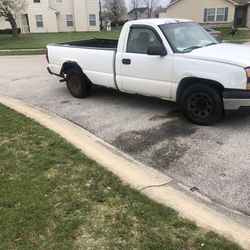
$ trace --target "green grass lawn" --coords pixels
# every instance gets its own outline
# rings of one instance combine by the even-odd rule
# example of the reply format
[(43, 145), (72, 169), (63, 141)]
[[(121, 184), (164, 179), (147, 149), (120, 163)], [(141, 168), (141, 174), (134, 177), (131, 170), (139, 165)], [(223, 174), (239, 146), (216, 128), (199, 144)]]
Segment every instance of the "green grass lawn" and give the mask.
[(101, 32), (83, 32), (61, 33), (54, 33), (32, 34), (27, 34), (19, 35), (19, 36), (15, 38), (11, 35), (0, 35), (0, 50), (7, 49), (30, 49), (45, 48), (48, 43), (58, 43), (70, 41), (90, 39), (93, 38), (118, 38), (120, 33), (120, 29), (113, 29), (113, 31), (109, 32), (105, 31)]
[(180, 217), (171, 209), (156, 203), (134, 190), (125, 185), (115, 176), (84, 155), (77, 149), (57, 135), (29, 119), (0, 104), (0, 191), (0, 249), (97, 249), (158, 249), (203, 249), (212, 250), (216, 249), (237, 250), (241, 247), (210, 231), (206, 231), (198, 227), (193, 223)]
[[(250, 39), (250, 31), (249, 29), (247, 30), (238, 30), (236, 34), (234, 35), (232, 40), (239, 40)], [(215, 30), (219, 30), (221, 31), (223, 35), (223, 39), (226, 40), (230, 40), (231, 36), (230, 34), (231, 28), (220, 28)]]
[[(27, 55), (40, 54), (44, 54), (43, 50), (39, 51), (34, 51), (8, 52), (1, 51), (1, 50), (16, 49), (44, 49), (48, 43), (58, 43), (70, 41), (82, 40), (94, 38), (118, 38), (121, 30), (119, 27), (118, 29), (114, 29), (110, 32), (105, 31), (101, 32), (83, 32), (61, 33), (53, 33), (31, 34), (26, 34), (20, 35), (15, 38), (10, 35), (0, 35), (0, 51), (0, 55)], [(239, 30), (232, 40), (239, 41), (243, 39), (250, 39), (250, 30)], [(220, 28), (222, 29), (217, 29), (222, 31), (225, 40), (230, 40), (230, 28)]]

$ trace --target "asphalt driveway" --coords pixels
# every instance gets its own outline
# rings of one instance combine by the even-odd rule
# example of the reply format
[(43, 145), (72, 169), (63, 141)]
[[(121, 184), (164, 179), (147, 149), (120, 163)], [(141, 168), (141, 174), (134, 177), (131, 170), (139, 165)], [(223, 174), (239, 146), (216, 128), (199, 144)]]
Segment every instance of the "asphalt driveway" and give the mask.
[(229, 113), (220, 123), (211, 127), (203, 127), (194, 125), (186, 121), (182, 114), (174, 103), (147, 97), (125, 94), (109, 89), (95, 87), (90, 97), (86, 99), (74, 99), (69, 93), (64, 83), (59, 83), (57, 77), (51, 76), (47, 73), (45, 58), (40, 56), (30, 57), (0, 57), (0, 95), (7, 95), (18, 98), (46, 109), (62, 116), (76, 123), (142, 162), (160, 170), (170, 176), (181, 186), (216, 203), (232, 212), (245, 225), (250, 227), (250, 109), (247, 109)]

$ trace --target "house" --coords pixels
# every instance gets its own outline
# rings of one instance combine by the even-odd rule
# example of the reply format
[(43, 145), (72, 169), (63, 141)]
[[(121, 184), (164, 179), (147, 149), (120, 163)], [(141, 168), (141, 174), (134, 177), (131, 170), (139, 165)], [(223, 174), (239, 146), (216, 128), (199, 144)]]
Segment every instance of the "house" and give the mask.
[(238, 27), (246, 27), (250, 28), (250, 0), (171, 0), (170, 4), (166, 8), (162, 9), (159, 16), (161, 17), (178, 18), (190, 19), (195, 21), (206, 26), (212, 26), (216, 27), (221, 26), (230, 26), (234, 25)]
[(144, 7), (146, 8), (135, 8), (129, 11), (128, 14), (128, 21), (140, 19), (144, 19), (148, 18), (148, 8)]
[[(18, 26), (21, 30), (22, 33), (41, 33), (52, 32), (91, 31), (99, 31), (99, 9), (98, 0), (32, 0), (28, 0), (26, 11), (21, 15), (17, 18)], [(9, 24), (3, 20), (0, 23), (0, 29), (11, 28)]]

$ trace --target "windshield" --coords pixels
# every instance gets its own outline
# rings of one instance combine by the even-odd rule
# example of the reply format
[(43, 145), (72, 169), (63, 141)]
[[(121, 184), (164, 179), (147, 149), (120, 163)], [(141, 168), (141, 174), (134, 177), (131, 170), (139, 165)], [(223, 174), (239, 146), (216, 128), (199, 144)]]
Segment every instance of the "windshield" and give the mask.
[(173, 23), (160, 25), (160, 27), (165, 36), (169, 42), (174, 52), (181, 53), (186, 53), (196, 49), (215, 44), (219, 43), (207, 32), (201, 26), (194, 22), (181, 22), (179, 23)]

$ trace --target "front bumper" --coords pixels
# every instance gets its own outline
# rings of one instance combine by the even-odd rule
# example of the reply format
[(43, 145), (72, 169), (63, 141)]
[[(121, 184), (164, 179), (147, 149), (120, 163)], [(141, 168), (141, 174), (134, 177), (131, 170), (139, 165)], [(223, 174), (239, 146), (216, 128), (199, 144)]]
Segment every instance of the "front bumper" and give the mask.
[(248, 90), (238, 90), (228, 89), (223, 92), (223, 96), (224, 108), (226, 110), (237, 110), (241, 107), (250, 107), (250, 91)]

